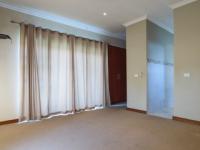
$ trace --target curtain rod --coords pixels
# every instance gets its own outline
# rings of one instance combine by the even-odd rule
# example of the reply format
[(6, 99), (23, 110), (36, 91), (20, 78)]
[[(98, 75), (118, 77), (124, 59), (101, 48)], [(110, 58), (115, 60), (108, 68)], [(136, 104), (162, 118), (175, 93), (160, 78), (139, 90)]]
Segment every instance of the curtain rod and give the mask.
[(21, 24), (25, 22), (19, 22), (11, 20), (10, 23), (17, 24)]
[[(68, 36), (73, 36), (77, 38), (81, 38), (91, 41), (100, 42), (108, 44), (107, 42), (101, 41), (96, 40), (87, 38), (85, 37), (77, 36), (72, 34), (62, 33), (58, 31), (53, 30), (46, 28), (48, 30), (53, 32), (57, 32), (61, 34), (64, 34)], [(19, 22), (12, 20), (11, 19), (10, 23), (21, 25), (19, 24), (25, 24), (25, 22)], [(36, 25), (31, 24), (29, 24), (34, 26)], [(43, 29), (46, 29), (44, 28), (40, 27)], [(36, 27), (37, 27), (38, 26), (36, 26)]]

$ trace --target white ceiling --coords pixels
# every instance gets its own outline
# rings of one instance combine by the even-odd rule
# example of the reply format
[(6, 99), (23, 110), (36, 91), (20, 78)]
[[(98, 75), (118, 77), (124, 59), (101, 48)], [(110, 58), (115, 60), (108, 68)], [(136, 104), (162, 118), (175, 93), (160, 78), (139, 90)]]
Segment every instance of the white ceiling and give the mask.
[[(173, 18), (172, 9), (168, 6), (183, 0), (58, 0), (54, 1), (46, 0), (0, 0), (1, 1), (12, 4), (20, 6), (24, 6), (28, 8), (33, 8), (41, 10), (55, 14), (64, 17), (74, 19), (93, 26), (104, 29), (104, 30), (115, 33), (125, 33), (125, 28), (123, 24), (137, 19), (143, 16), (147, 15), (149, 19), (161, 26), (173, 32)], [(102, 12), (106, 12), (108, 15), (103, 17)]]

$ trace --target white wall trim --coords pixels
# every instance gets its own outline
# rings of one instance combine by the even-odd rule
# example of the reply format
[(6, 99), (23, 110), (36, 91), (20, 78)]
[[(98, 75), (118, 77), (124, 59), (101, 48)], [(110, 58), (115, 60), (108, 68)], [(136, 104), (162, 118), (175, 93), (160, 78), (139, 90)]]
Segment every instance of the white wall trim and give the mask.
[(98, 27), (81, 22), (70, 18), (65, 17), (58, 15), (45, 11), (36, 9), (23, 6), (16, 5), (9, 3), (0, 1), (0, 7), (6, 8), (9, 9), (22, 13), (37, 17), (48, 20), (62, 24), (73, 27), (84, 30), (95, 33), (111, 37), (123, 40), (125, 40), (125, 38), (123, 34), (119, 33), (114, 33)]
[(145, 16), (142, 16), (131, 21), (124, 23), (123, 26), (128, 27), (129, 26), (137, 23), (147, 19), (147, 15), (143, 15)]
[(160, 27), (173, 34), (174, 34), (174, 30), (171, 28), (160, 22), (156, 21), (157, 20), (152, 17), (148, 17), (148, 20), (152, 22)]
[(171, 5), (170, 6), (171, 9), (175, 9), (183, 6), (189, 4), (193, 2), (197, 1), (199, 0), (183, 0), (181, 1)]
[(173, 29), (172, 29), (165, 25), (157, 21), (151, 17), (147, 17), (147, 15), (143, 15), (145, 16), (142, 16), (136, 19), (129, 22), (123, 24), (123, 26), (127, 27), (142, 21), (144, 20), (148, 20), (154, 23), (164, 29), (173, 34), (174, 33)]

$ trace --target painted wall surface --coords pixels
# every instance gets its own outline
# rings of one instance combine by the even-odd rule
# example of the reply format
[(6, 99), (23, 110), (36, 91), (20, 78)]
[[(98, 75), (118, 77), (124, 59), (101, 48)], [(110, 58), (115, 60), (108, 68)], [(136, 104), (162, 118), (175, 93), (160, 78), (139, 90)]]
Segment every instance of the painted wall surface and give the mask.
[(8, 34), (12, 37), (12, 41), (8, 40), (1, 40), (0, 38), (0, 121), (9, 120), (17, 118), (19, 110), (19, 87), (18, 89), (19, 83), (19, 54), (19, 27), (8, 24), (3, 21), (1, 16), (0, 27), (0, 33), (4, 33)]
[(78, 29), (53, 22), (42, 19), (28, 15), (20, 13), (3, 8), (0, 7), (0, 33), (9, 34), (12, 38), (12, 43), (7, 40), (0, 40), (0, 121), (18, 118), (19, 110), (19, 53), (19, 31), (20, 33), (19, 25), (10, 23), (11, 19), (12, 20), (20, 22), (30, 23), (35, 25), (65, 33), (97, 40), (105, 41), (112, 45), (120, 47), (125, 47), (125, 41), (108, 37), (101, 35)]
[[(196, 120), (200, 121), (200, 1), (198, 1), (188, 5), (178, 8), (174, 10), (175, 44), (175, 102), (174, 115), (180, 117)], [(186, 77), (183, 76), (186, 72)], [(189, 75), (190, 73), (190, 77), (187, 77)]]
[(174, 62), (174, 58), (173, 53), (174, 55), (173, 46), (173, 34), (167, 31), (153, 23), (149, 21), (147, 23), (147, 34), (148, 32), (147, 39), (147, 55), (148, 61), (147, 65), (148, 69), (147, 86), (148, 84), (147, 92), (148, 112), (151, 114), (159, 115), (165, 117), (171, 118), (173, 114), (173, 106), (174, 98), (173, 91), (174, 83), (173, 85), (174, 77), (173, 79), (174, 73), (174, 68), (173, 64)]
[(147, 111), (147, 102), (146, 97), (147, 81), (146, 77), (147, 71), (147, 67), (146, 63), (147, 57), (147, 29), (146, 27), (147, 21), (145, 20), (130, 26), (126, 28), (126, 38), (127, 46), (126, 44), (127, 50), (127, 107), (130, 108), (138, 109)]
[[(162, 108), (166, 108), (170, 107), (170, 113), (172, 113), (171, 109), (173, 105), (173, 59), (174, 61), (173, 54), (173, 34), (172, 34), (158, 26), (149, 21), (145, 20), (130, 26), (126, 28), (127, 41), (126, 39), (127, 45), (127, 104), (128, 108), (132, 108), (136, 109), (147, 110), (148, 98), (155, 99), (153, 106), (159, 110), (162, 105)], [(148, 64), (146, 59), (150, 59), (156, 62), (161, 62), (161, 65), (152, 63)], [(166, 63), (171, 65), (162, 65)], [(148, 83), (152, 83), (150, 88), (150, 84)], [(160, 90), (158, 93), (158, 88)]]

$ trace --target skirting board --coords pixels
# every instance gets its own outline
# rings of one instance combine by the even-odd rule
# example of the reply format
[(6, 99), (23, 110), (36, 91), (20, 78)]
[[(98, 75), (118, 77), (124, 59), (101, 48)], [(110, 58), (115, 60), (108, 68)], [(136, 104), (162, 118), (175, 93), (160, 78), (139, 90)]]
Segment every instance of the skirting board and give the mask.
[(9, 124), (18, 123), (18, 119), (12, 119), (14, 120), (9, 120), (0, 122), (0, 125), (5, 125)]
[[(192, 120), (188, 119), (175, 116), (173, 116), (173, 120), (186, 123), (197, 125), (200, 125), (200, 121)], [(14, 120), (9, 120), (0, 122), (0, 125), (5, 125), (9, 124), (18, 123), (19, 120), (17, 119), (12, 119)], [(131, 108), (127, 108), (128, 111), (131, 111), (144, 114), (147, 114), (147, 112), (143, 110), (135, 109)]]
[[(188, 119), (175, 116), (173, 116), (173, 120), (185, 123), (196, 125), (200, 125), (200, 121), (192, 120)], [(139, 112), (137, 113), (147, 114), (147, 112), (143, 110), (140, 110), (131, 108), (127, 108), (128, 111)]]
[(200, 125), (200, 121), (192, 120), (188, 119), (175, 116), (173, 116), (173, 120), (186, 123), (197, 125)]
[(147, 112), (143, 110), (135, 109), (131, 108), (127, 108), (128, 111), (131, 111), (144, 114), (147, 114)]

